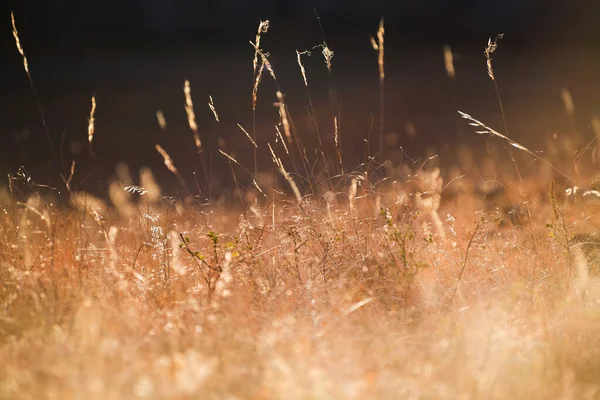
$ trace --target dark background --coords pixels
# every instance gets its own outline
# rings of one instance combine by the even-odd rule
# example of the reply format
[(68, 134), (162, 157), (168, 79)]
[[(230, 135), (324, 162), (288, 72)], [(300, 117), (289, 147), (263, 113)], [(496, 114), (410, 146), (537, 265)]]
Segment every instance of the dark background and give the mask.
[(391, 29), (422, 39), (435, 40), (443, 36), (449, 39), (467, 40), (475, 35), (501, 31), (515, 37), (533, 40), (545, 39), (551, 41), (580, 39), (588, 42), (600, 8), (596, 1), (532, 0), (399, 0), (395, 1), (375, 0), (315, 0), (310, 2), (277, 0), (135, 0), (94, 2), (71, 0), (24, 0), (12, 2), (12, 7), (19, 16), (22, 30), (36, 36), (31, 40), (44, 41), (99, 41), (139, 38), (146, 40), (167, 36), (178, 38), (186, 34), (197, 36), (209, 32), (235, 38), (253, 28), (259, 19), (272, 19), (282, 25), (310, 26), (314, 19), (313, 6), (333, 30), (353, 23), (355, 30), (368, 29), (383, 15), (388, 21)]
[[(401, 140), (388, 153), (397, 156), (399, 147), (412, 156), (444, 148), (452, 150), (460, 140), (475, 144), (483, 140), (456, 119), (456, 109), (461, 109), (500, 129), (496, 96), (486, 70), (483, 50), (488, 38), (504, 31), (506, 35), (493, 59), (503, 99), (511, 135), (530, 147), (542, 149), (546, 136), (574, 129), (583, 131), (600, 108), (599, 66), (600, 1), (521, 0), (485, 1), (480, 0), (330, 1), (237, 0), (209, 1), (132, 0), (91, 2), (71, 0), (40, 1), (22, 0), (0, 8), (0, 172), (3, 177), (24, 165), (37, 182), (59, 185), (57, 169), (77, 161), (74, 183), (83, 189), (104, 193), (118, 161), (126, 161), (134, 171), (145, 165), (152, 167), (166, 190), (174, 190), (177, 181), (165, 169), (153, 146), (159, 142), (171, 155), (187, 180), (200, 166), (184, 111), (183, 81), (190, 79), (197, 117), (214, 181), (227, 184), (231, 174), (226, 162), (217, 152), (217, 137), (224, 137), (229, 151), (250, 168), (252, 149), (235, 125), (239, 123), (251, 130), (252, 48), (247, 42), (254, 39), (259, 20), (270, 19), (271, 27), (261, 44), (269, 54), (295, 122), (310, 151), (315, 143), (306, 115), (307, 98), (296, 62), (295, 49), (304, 50), (324, 41), (313, 7), (320, 16), (327, 42), (335, 53), (331, 78), (318, 51), (305, 61), (311, 93), (325, 140), (331, 146), (331, 93), (341, 108), (341, 131), (347, 169), (364, 161), (364, 141), (374, 120), (376, 133), (379, 106), (377, 58), (367, 38), (376, 31), (380, 17), (386, 18), (386, 132), (397, 132)], [(275, 86), (266, 75), (259, 91), (257, 125), (262, 168), (271, 166), (266, 143), (274, 143)], [(33, 96), (11, 33), (10, 13), (12, 8), (56, 153), (63, 155), (54, 161)], [(87, 121), (92, 93), (98, 100), (93, 156), (87, 149)], [(451, 45), (455, 56), (456, 80), (449, 80), (443, 67), (442, 46)], [(576, 105), (576, 121), (572, 121), (564, 114), (560, 89), (569, 87)], [(222, 122), (216, 125), (207, 104), (208, 95), (212, 95)], [(167, 133), (160, 130), (154, 115), (162, 109), (169, 125)], [(404, 130), (406, 121), (414, 125), (418, 135), (411, 139)]]

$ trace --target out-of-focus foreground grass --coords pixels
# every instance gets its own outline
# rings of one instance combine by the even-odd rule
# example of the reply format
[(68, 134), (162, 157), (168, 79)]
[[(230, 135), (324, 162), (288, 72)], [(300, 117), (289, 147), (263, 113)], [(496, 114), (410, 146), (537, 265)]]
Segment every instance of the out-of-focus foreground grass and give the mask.
[(594, 225), (594, 208), (583, 201), (562, 203), (563, 197), (536, 193), (527, 182), (494, 196), (523, 195), (521, 210), (490, 206), (491, 196), (468, 189), (453, 191), (452, 200), (444, 201), (442, 181), (435, 171), (420, 171), (404, 183), (374, 185), (363, 175), (356, 175), (345, 190), (296, 202), (274, 190), (271, 200), (255, 203), (243, 213), (220, 207), (174, 201), (138, 187), (114, 192), (112, 207), (84, 194), (74, 195), (73, 207), (66, 209), (35, 193), (22, 202), (4, 189), (0, 202), (0, 305), (0, 398), (257, 398), (361, 398), (598, 398), (600, 394), (600, 287), (595, 272), (596, 243), (592, 231), (578, 228)]

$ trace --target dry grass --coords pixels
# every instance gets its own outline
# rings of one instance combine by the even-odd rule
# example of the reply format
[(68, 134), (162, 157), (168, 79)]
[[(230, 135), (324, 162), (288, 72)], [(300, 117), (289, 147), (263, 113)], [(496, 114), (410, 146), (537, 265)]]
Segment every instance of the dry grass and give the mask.
[[(368, 398), (461, 399), (600, 399), (600, 243), (595, 234), (600, 220), (594, 200), (600, 197), (596, 187), (559, 193), (547, 184), (554, 178), (569, 184), (589, 181), (589, 176), (569, 176), (553, 163), (466, 113), (460, 114), (474, 126), (538, 161), (537, 171), (515, 178), (494, 155), (478, 168), (469, 149), (461, 149), (460, 164), (443, 172), (428, 165), (436, 160), (431, 156), (417, 169), (385, 163), (388, 178), (375, 183), (374, 167), (331, 178), (323, 185), (312, 175), (292, 177), (270, 144), (259, 147), (264, 157), (268, 146), (274, 164), (289, 188), (263, 184), (255, 170), (249, 191), (236, 190), (241, 207), (201, 203), (198, 196), (177, 199), (163, 196), (149, 169), (141, 170), (140, 185), (135, 187), (126, 167), (120, 166), (109, 194), (111, 205), (86, 193), (69, 191), (70, 207), (59, 204), (43, 185), (36, 185), (23, 169), (9, 179), (9, 188), (0, 187), (0, 280), (0, 398), (41, 399), (171, 398), (176, 399), (363, 399)], [(264, 67), (275, 80), (274, 70), (259, 44), (270, 23), (260, 23), (254, 47), (253, 110)], [(275, 126), (282, 144), (292, 143), (291, 119), (279, 86), (276, 95), (284, 134)], [(188, 81), (184, 81), (185, 109), (198, 151), (202, 149)], [(160, 145), (155, 145), (167, 168), (183, 181), (170, 156)], [(377, 45), (383, 94), (383, 25), (381, 21)], [(485, 49), (489, 76), (495, 80), (490, 57), (500, 36)], [(234, 165), (253, 175), (225, 150), (219, 150), (229, 161), (237, 185)], [(332, 53), (324, 42), (322, 46), (329, 72)], [(238, 125), (256, 150), (256, 136)], [(559, 161), (571, 153), (558, 149), (552, 155)], [(584, 164), (584, 150), (570, 166)], [(296, 51), (305, 85), (307, 75)], [(451, 62), (446, 49), (446, 67), (449, 75)], [(208, 104), (218, 122), (211, 96)], [(481, 181), (488, 174), (498, 179)], [(89, 120), (93, 127), (94, 105)], [(297, 186), (301, 179), (311, 184)]]
[(193, 132), (194, 140), (197, 148), (200, 152), (202, 149), (202, 145), (198, 131), (198, 127), (196, 121), (193, 102), (191, 95), (191, 90), (190, 83), (187, 79), (184, 83), (185, 109), (187, 115), (188, 121), (190, 128)]
[(96, 105), (96, 100), (95, 96), (92, 96), (91, 101), (91, 107), (90, 114), (88, 120), (88, 140), (90, 147), (91, 148), (94, 135), (95, 131), (95, 114), (97, 103)]
[[(160, 200), (145, 204), (143, 193), (137, 206), (130, 198), (128, 206), (138, 210), (131, 218), (119, 218), (109, 209), (94, 209), (82, 199), (79, 210), (66, 211), (33, 194), (24, 204), (3, 191), (0, 222), (0, 262), (3, 285), (0, 315), (0, 398), (349, 398), (597, 398), (599, 394), (600, 283), (583, 252), (586, 278), (572, 277), (575, 284), (567, 288), (569, 269), (560, 229), (550, 228), (554, 213), (550, 202), (538, 202), (533, 208), (537, 218), (520, 228), (489, 212), (476, 217), (486, 206), (481, 198), (466, 192), (460, 207), (450, 204), (439, 208), (449, 234), (444, 238), (435, 232), (435, 225), (411, 203), (398, 203), (407, 185), (381, 188), (353, 178), (346, 203), (342, 195), (328, 194), (328, 204), (305, 198), (299, 206), (284, 199), (255, 204), (253, 214), (246, 218), (231, 210)], [(590, 208), (566, 209), (566, 220)], [(382, 209), (374, 210), (376, 196)]]
[(380, 159), (385, 160), (384, 149), (385, 118), (385, 64), (384, 59), (385, 55), (384, 44), (384, 34), (385, 36), (384, 22), (383, 17), (380, 21), (379, 28), (377, 34), (377, 41), (372, 37), (370, 38), (372, 47), (378, 54), (379, 82), (380, 80), (380, 99), (379, 110), (380, 108), (379, 123), (378, 151)]

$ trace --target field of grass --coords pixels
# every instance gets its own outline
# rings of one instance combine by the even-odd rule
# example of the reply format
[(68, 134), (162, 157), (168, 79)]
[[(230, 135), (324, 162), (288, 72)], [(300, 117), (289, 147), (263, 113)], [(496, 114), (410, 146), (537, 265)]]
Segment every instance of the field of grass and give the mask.
[[(248, 131), (248, 148), (274, 161), (274, 168), (259, 176), (240, 164), (222, 147), (234, 177), (247, 173), (255, 179), (248, 187), (234, 189), (235, 203), (208, 202), (202, 196), (172, 197), (164, 195), (149, 170), (143, 170), (139, 182), (122, 166), (105, 200), (71, 189), (69, 173), (63, 176), (67, 194), (58, 195), (20, 170), (0, 190), (0, 398), (14, 399), (160, 399), (593, 399), (600, 398), (600, 238), (596, 238), (598, 191), (592, 175), (596, 142), (574, 154), (568, 150), (577, 132), (552, 142), (546, 159), (465, 113), (465, 122), (493, 136), (487, 157), (479, 161), (471, 148), (456, 149), (460, 165), (449, 166), (434, 156), (412, 165), (378, 164), (376, 156), (355, 171), (343, 173), (339, 140), (320, 148), (323, 171), (316, 175), (309, 167), (305, 176), (287, 172), (294, 160), (300, 165), (317, 164), (300, 151), (297, 133), (291, 128), (282, 94), (278, 92), (281, 130), (278, 137), (296, 157), (282, 157), (288, 150), (257, 145)], [(260, 35), (268, 29), (261, 23), (256, 41), (256, 91), (264, 72), (276, 76), (260, 46)], [(382, 105), (384, 85), (383, 23), (373, 42), (380, 71)], [(203, 144), (194, 122), (193, 103), (186, 82), (186, 109), (198, 150)], [(184, 184), (182, 175), (163, 148), (157, 145), (166, 167)], [(89, 144), (94, 144), (94, 109), (90, 115)], [(371, 154), (384, 149), (374, 136)], [(451, 80), (451, 57), (446, 49), (446, 67)], [(492, 85), (496, 85), (490, 58), (487, 65)], [(318, 50), (330, 61), (325, 41)], [(332, 114), (332, 125), (337, 135), (337, 117)], [(489, 41), (487, 58), (497, 43)]]

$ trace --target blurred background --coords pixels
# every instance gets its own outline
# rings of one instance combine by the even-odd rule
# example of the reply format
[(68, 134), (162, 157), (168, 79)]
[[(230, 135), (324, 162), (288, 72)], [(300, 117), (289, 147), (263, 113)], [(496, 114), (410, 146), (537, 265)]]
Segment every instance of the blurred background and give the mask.
[[(600, 108), (599, 73), (600, 67), (599, 28), (600, 2), (552, 0), (397, 0), (316, 0), (312, 2), (281, 0), (132, 0), (92, 2), (69, 0), (12, 0), (0, 8), (0, 171), (4, 177), (24, 166), (35, 181), (60, 186), (58, 172), (77, 162), (73, 186), (100, 194), (105, 193), (118, 162), (126, 162), (134, 172), (149, 165), (167, 191), (177, 191), (178, 181), (167, 171), (154, 147), (158, 143), (170, 154), (187, 182), (202, 168), (184, 110), (183, 82), (189, 78), (207, 166), (216, 191), (232, 182), (226, 159), (217, 152), (220, 143), (247, 168), (253, 169), (252, 147), (235, 124), (252, 131), (253, 50), (252, 45), (260, 20), (271, 20), (270, 30), (262, 36), (261, 47), (268, 53), (295, 126), (309, 154), (313, 156), (317, 141), (308, 112), (308, 98), (296, 59), (296, 50), (307, 50), (325, 41), (334, 52), (331, 75), (318, 49), (304, 59), (310, 94), (324, 145), (333, 160), (333, 113), (338, 113), (346, 172), (365, 160), (366, 138), (371, 135), (370, 156), (375, 154), (379, 120), (379, 88), (377, 58), (368, 38), (376, 33), (381, 16), (385, 21), (385, 111), (386, 157), (395, 163), (426, 154), (443, 154), (441, 162), (451, 163), (460, 143), (482, 147), (488, 139), (477, 135), (455, 114), (458, 108), (504, 132), (494, 87), (488, 76), (483, 52), (489, 37), (505, 34), (492, 58), (511, 136), (534, 150), (542, 150), (548, 138), (579, 131), (583, 143), (594, 137), (587, 127)], [(259, 90), (256, 123), (261, 169), (273, 168), (266, 144), (276, 144), (275, 125), (280, 118), (274, 104), (277, 86), (265, 75)], [(45, 132), (35, 99), (14, 42), (9, 11), (13, 10), (37, 93), (49, 130), (52, 146)], [(96, 126), (92, 152), (86, 142), (91, 95), (97, 99)], [(456, 75), (451, 79), (444, 67), (443, 46), (451, 48)], [(563, 99), (566, 88), (575, 105), (574, 115), (567, 115)], [(221, 120), (217, 124), (207, 104), (210, 94)], [(160, 128), (155, 114), (160, 110), (167, 121), (167, 129)], [(251, 179), (240, 169), (241, 182)], [(281, 158), (284, 150), (279, 143), (275, 148)]]

